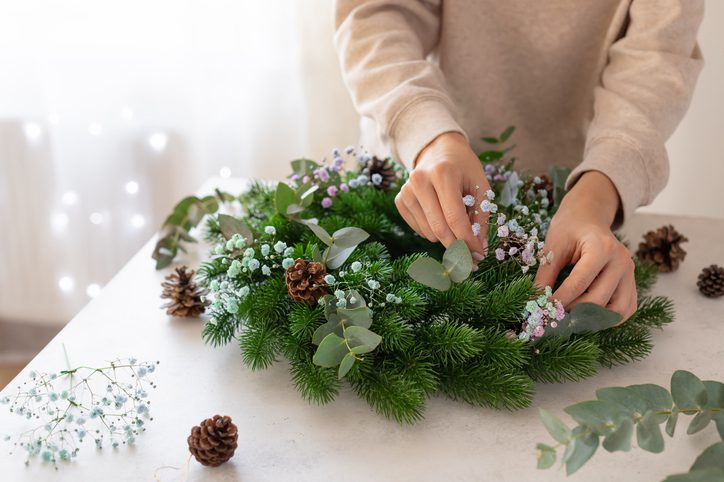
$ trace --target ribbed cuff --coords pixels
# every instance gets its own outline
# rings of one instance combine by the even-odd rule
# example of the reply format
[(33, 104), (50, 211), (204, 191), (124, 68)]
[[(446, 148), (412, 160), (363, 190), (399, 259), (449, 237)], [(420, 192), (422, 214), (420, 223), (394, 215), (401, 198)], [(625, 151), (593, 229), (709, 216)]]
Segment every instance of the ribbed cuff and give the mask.
[(428, 96), (417, 99), (406, 106), (398, 114), (391, 124), (390, 133), (398, 159), (410, 169), (420, 152), (439, 135), (448, 132), (458, 132), (467, 137), (465, 133), (453, 117), (449, 104), (445, 99), (434, 96)]
[(629, 218), (636, 208), (649, 203), (652, 197), (649, 177), (641, 154), (635, 146), (625, 140), (612, 137), (606, 137), (593, 141), (586, 149), (583, 162), (574, 169), (569, 176), (566, 183), (566, 190), (570, 190), (585, 172), (592, 171), (599, 171), (608, 177), (616, 188), (622, 204), (621, 209), (617, 215), (613, 225), (614, 229), (619, 227)]

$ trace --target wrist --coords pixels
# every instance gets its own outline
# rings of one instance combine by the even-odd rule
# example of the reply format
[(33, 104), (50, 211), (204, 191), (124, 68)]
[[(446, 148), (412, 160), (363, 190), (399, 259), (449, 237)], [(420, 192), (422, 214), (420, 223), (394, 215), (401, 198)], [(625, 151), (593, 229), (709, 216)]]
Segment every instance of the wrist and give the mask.
[(606, 175), (599, 171), (586, 171), (579, 179), (562, 200), (561, 210), (575, 212), (577, 216), (609, 227), (613, 225), (620, 210), (621, 202), (618, 192), (614, 184)]
[(440, 156), (430, 155), (433, 152), (439, 150), (448, 150), (456, 147), (457, 146), (463, 146), (470, 149), (470, 147), (466, 138), (463, 134), (455, 131), (450, 131), (441, 134), (436, 137), (425, 146), (420, 152), (417, 157), (413, 162), (413, 169), (422, 163), (426, 159), (435, 159)]

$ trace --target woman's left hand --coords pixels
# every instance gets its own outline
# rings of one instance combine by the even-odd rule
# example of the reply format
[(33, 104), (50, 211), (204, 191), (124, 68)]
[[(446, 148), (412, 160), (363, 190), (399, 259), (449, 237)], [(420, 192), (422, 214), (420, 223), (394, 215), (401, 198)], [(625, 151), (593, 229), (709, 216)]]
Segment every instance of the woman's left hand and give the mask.
[(634, 276), (634, 264), (628, 249), (615, 237), (610, 229), (620, 203), (616, 189), (607, 176), (597, 171), (589, 171), (584, 174), (562, 200), (560, 208), (554, 216), (546, 237), (546, 251), (553, 251), (553, 261), (539, 267), (535, 281), (539, 287), (553, 286), (561, 270), (572, 263), (576, 266), (553, 295), (569, 310), (578, 303), (591, 302), (604, 306), (622, 315), (625, 321), (637, 310), (637, 294)]

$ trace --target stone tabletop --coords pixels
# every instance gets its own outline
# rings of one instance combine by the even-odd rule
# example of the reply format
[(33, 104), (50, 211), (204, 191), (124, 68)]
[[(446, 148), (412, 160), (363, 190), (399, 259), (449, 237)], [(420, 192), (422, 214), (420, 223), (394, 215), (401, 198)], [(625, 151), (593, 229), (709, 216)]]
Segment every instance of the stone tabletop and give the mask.
[[(37, 461), (25, 467), (23, 454), (8, 455), (9, 444), (0, 442), (0, 481), (151, 481), (155, 480), (270, 481), (494, 481), (565, 480), (563, 469), (536, 470), (535, 443), (552, 441), (537, 418), (539, 406), (561, 415), (564, 406), (593, 397), (599, 386), (657, 383), (666, 386), (675, 369), (688, 369), (703, 379), (724, 380), (724, 298), (710, 300), (698, 294), (695, 284), (700, 269), (713, 263), (724, 264), (724, 221), (637, 213), (625, 227), (626, 238), (637, 241), (644, 232), (670, 222), (689, 238), (687, 259), (676, 273), (661, 275), (653, 293), (674, 299), (677, 322), (654, 334), (654, 350), (649, 358), (626, 366), (602, 370), (597, 376), (582, 382), (538, 386), (532, 408), (515, 412), (497, 412), (439, 398), (429, 400), (423, 422), (404, 427), (378, 416), (349, 390), (343, 390), (336, 401), (323, 407), (302, 401), (291, 382), (287, 365), (282, 361), (265, 371), (253, 372), (243, 366), (237, 345), (213, 348), (201, 340), (201, 321), (169, 318), (160, 308), (160, 284), (167, 271), (157, 272), (150, 257), (154, 240), (149, 241), (88, 306), (63, 329), (0, 395), (11, 395), (30, 370), (51, 371), (64, 367), (63, 344), (73, 365), (100, 364), (113, 358), (133, 356), (141, 360), (161, 360), (154, 378), (159, 387), (151, 393), (153, 420), (134, 447), (96, 451), (87, 441), (73, 463), (61, 463), (58, 471)], [(669, 474), (687, 471), (699, 453), (719, 438), (713, 426), (692, 437), (679, 430), (674, 439), (666, 438), (666, 452), (656, 455), (634, 448), (630, 453), (599, 453), (573, 477), (571, 481), (659, 481)], [(191, 426), (216, 413), (231, 415), (239, 427), (239, 447), (233, 460), (213, 470), (188, 459), (186, 440)], [(15, 433), (27, 426), (25, 420), (9, 413), (6, 406), (0, 406), (0, 433)], [(225, 190), (240, 191), (242, 180), (212, 180), (201, 189), (206, 192), (223, 181)], [(195, 250), (179, 261), (196, 267), (203, 254)]]

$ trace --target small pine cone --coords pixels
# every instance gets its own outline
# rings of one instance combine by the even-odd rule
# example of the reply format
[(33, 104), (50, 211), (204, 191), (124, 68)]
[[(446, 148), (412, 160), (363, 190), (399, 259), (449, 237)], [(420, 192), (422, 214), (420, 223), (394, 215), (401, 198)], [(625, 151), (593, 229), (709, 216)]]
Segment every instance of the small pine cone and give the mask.
[(397, 182), (397, 174), (394, 168), (393, 164), (389, 158), (385, 159), (380, 159), (376, 157), (372, 157), (364, 166), (362, 170), (363, 173), (368, 175), (373, 185), (379, 189), (385, 191), (389, 190)]
[(667, 226), (663, 226), (654, 231), (647, 232), (644, 236), (644, 241), (640, 243), (636, 254), (639, 259), (646, 261), (650, 261), (657, 265), (660, 272), (667, 272), (676, 271), (686, 255), (686, 251), (681, 248), (680, 244), (689, 241), (686, 237), (680, 234), (671, 224)]
[(718, 266), (713, 264), (713, 265), (703, 269), (699, 275), (697, 285), (701, 293), (708, 297), (717, 297), (724, 296), (724, 268)]
[(508, 236), (503, 242), (498, 245), (498, 248), (502, 249), (505, 254), (503, 260), (506, 260), (512, 256), (509, 254), (510, 248), (516, 248), (517, 252), (513, 256), (517, 255), (524, 249), (526, 245), (526, 241), (519, 238), (515, 236)]
[(290, 297), (295, 301), (304, 301), (311, 305), (316, 304), (319, 299), (327, 293), (327, 286), (324, 278), (326, 274), (326, 270), (324, 264), (302, 259), (297, 259), (292, 266), (287, 269), (286, 274), (286, 281)]
[(208, 294), (208, 290), (200, 289), (194, 281), (194, 271), (185, 266), (181, 266), (176, 268), (175, 272), (168, 275), (162, 284), (163, 290), (161, 298), (170, 300), (161, 307), (165, 308), (168, 315), (180, 317), (197, 317), (203, 313), (210, 302), (204, 298)]
[(229, 460), (234, 454), (237, 447), (238, 433), (236, 425), (232, 422), (230, 417), (226, 416), (214, 415), (213, 418), (206, 419), (199, 425), (192, 428), (191, 433), (187, 439), (190, 452), (196, 459), (200, 463), (207, 466), (218, 466)]

